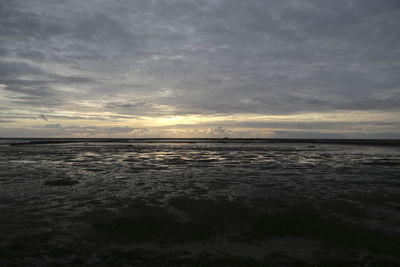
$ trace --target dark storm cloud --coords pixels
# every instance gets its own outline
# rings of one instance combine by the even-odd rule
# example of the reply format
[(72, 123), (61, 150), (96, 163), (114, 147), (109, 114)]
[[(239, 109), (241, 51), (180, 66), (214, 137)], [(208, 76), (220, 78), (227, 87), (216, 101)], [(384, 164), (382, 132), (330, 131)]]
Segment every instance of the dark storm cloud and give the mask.
[[(0, 2), (0, 90), (2, 105), (12, 104), (14, 108), (58, 107), (70, 111), (87, 111), (87, 103), (95, 103), (90, 111), (137, 115), (230, 114), (235, 113), (284, 114), (307, 112), (327, 112), (335, 110), (365, 110), (370, 111), (399, 110), (400, 104), (400, 48), (400, 2), (396, 0), (307, 0), (269, 1), (215, 0), (193, 1), (188, 0), (84, 1), (16, 0)], [(5, 103), (4, 97), (11, 102)]]

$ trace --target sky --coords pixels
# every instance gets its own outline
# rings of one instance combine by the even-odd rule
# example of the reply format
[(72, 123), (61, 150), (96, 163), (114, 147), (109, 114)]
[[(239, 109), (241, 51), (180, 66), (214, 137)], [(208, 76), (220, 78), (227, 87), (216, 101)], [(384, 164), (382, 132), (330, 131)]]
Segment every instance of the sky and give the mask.
[(346, 138), (400, 138), (400, 0), (101, 0), (0, 0), (0, 137), (183, 137)]

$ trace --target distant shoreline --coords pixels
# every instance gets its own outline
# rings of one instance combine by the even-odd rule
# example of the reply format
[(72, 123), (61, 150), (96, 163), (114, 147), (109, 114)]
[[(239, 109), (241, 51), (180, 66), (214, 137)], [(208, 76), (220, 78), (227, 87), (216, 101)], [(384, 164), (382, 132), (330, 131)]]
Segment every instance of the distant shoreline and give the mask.
[(390, 146), (400, 146), (400, 139), (309, 139), (275, 138), (0, 138), (3, 144), (12, 146), (29, 145), (54, 144), (73, 143), (91, 143), (95, 142), (97, 143), (101, 142), (112, 143), (294, 143), (317, 144), (336, 144), (359, 145)]

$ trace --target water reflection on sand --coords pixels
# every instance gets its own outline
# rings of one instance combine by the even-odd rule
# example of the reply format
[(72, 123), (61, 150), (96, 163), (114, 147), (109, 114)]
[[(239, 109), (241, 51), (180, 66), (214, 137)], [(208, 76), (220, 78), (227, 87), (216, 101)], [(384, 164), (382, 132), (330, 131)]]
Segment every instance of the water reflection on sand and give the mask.
[[(305, 144), (269, 144), (215, 143), (185, 144), (179, 143), (129, 144), (115, 143), (83, 143), (15, 146), (0, 146), (0, 196), (1, 214), (0, 228), (2, 253), (0, 257), (5, 263), (19, 263), (29, 256), (33, 264), (50, 264), (85, 263), (94, 253), (101, 264), (113, 264), (130, 257), (143, 262), (149, 259), (143, 251), (159, 255), (161, 260), (175, 264), (200, 262), (199, 255), (210, 254), (209, 263), (242, 263), (263, 264), (263, 260), (277, 263), (323, 263), (339, 256), (349, 263), (395, 263), (400, 261), (395, 252), (400, 230), (400, 178), (400, 150), (394, 147), (318, 144), (312, 146)], [(340, 234), (354, 235), (355, 243), (343, 248), (348, 239)], [(87, 244), (80, 251), (76, 251), (77, 241), (84, 239)], [(74, 255), (70, 263), (65, 257)], [(51, 259), (43, 259), (43, 252)], [(107, 261), (105, 251), (110, 254)], [(32, 245), (38, 249), (29, 250)]]

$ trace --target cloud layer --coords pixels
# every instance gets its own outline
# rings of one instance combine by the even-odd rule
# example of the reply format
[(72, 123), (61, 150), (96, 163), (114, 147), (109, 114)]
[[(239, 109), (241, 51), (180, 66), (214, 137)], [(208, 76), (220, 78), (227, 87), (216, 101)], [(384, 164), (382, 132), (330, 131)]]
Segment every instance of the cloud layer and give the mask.
[[(8, 136), (11, 132), (23, 136), (51, 124), (69, 128), (54, 134), (55, 129), (40, 132), (44, 135), (85, 135), (84, 127), (97, 127), (102, 134), (135, 136), (140, 133), (134, 129), (149, 129), (142, 135), (176, 135), (180, 131), (189, 137), (201, 132), (204, 136), (216, 135), (219, 129), (228, 129), (223, 134), (233, 133), (245, 136), (296, 135), (296, 125), (309, 125), (304, 132), (314, 137), (313, 124), (298, 114), (319, 114), (319, 133), (350, 133), (353, 137), (383, 136), (400, 137), (400, 129), (397, 118), (400, 112), (400, 2), (396, 0), (285, 0), (244, 1), (240, 0), (129, 0), (111, 1), (107, 0), (70, 1), (50, 0), (10, 1), (0, 1), (0, 136)], [(330, 114), (356, 114), (358, 112), (371, 114), (371, 118), (365, 117), (362, 128), (340, 115), (333, 124), (329, 119)], [(276, 116), (273, 123), (266, 123), (265, 116)], [(281, 119), (293, 115), (289, 124)], [(174, 132), (165, 132), (165, 127), (175, 128)], [(184, 118), (180, 122), (170, 118)], [(264, 119), (253, 120), (254, 115)], [(193, 117), (199, 119), (188, 122)]]

